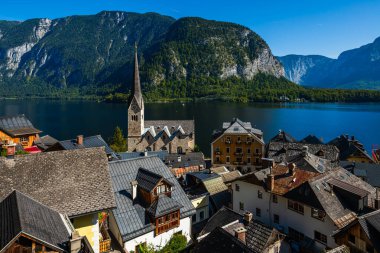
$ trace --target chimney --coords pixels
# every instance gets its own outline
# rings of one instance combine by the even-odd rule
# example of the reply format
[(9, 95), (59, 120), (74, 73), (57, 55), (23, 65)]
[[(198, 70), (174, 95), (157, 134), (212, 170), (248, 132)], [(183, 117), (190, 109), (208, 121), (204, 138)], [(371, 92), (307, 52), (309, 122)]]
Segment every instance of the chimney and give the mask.
[(253, 218), (253, 214), (250, 212), (246, 211), (244, 214), (244, 222), (245, 224), (249, 224), (252, 220)]
[(81, 251), (82, 239), (82, 238), (76, 230), (73, 232), (72, 233), (72, 237), (70, 241), (70, 253), (77, 253)]
[(134, 201), (136, 199), (137, 195), (137, 188), (138, 184), (137, 180), (133, 180), (132, 182), (131, 180), (132, 194), (132, 201)]
[(76, 141), (77, 145), (83, 145), (83, 135), (78, 135), (76, 139)]
[(380, 209), (380, 192), (379, 192), (380, 190), (378, 189), (376, 189), (376, 193), (375, 204), (375, 209)]
[(148, 155), (148, 151), (146, 149), (144, 152), (144, 157), (147, 157)]
[(293, 177), (295, 175), (295, 171), (296, 165), (294, 163), (290, 163), (288, 166), (289, 172)]
[(306, 157), (308, 153), (308, 146), (303, 146), (302, 149), (302, 153), (303, 157)]
[(235, 229), (234, 228), (235, 236), (235, 237), (245, 244), (246, 244), (246, 231), (247, 231), (244, 227), (240, 227)]
[(267, 187), (270, 191), (271, 193), (274, 189), (275, 182), (274, 180), (274, 176), (272, 173), (268, 175), (266, 179), (266, 185)]

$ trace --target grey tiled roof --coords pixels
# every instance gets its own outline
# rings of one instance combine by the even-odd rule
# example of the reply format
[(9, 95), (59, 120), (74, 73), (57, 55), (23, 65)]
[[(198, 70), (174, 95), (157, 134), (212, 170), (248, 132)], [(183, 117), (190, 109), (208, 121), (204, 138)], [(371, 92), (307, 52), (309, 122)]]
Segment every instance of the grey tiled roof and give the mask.
[(195, 129), (195, 125), (194, 120), (151, 120), (149, 121), (147, 120), (144, 122), (145, 128), (149, 128), (153, 126), (156, 133), (161, 132), (164, 128), (166, 125), (171, 134), (172, 134), (176, 131), (180, 125), (186, 134), (189, 134), (194, 133)]
[(215, 140), (221, 135), (225, 133), (234, 134), (250, 134), (254, 135), (257, 139), (263, 143), (263, 132), (259, 129), (253, 128), (250, 122), (244, 122), (237, 118), (232, 118), (234, 119), (230, 122), (224, 122), (223, 125), (222, 130), (218, 130), (214, 131), (213, 136), (213, 140)]
[[(198, 166), (202, 165), (205, 169), (206, 165), (204, 161), (204, 157), (203, 153), (199, 152), (191, 152), (193, 153), (183, 154), (167, 154), (164, 159), (164, 163), (173, 168), (182, 168), (192, 166)], [(178, 161), (178, 157), (180, 157), (180, 161)]]
[(19, 115), (15, 116), (10, 116), (0, 117), (0, 129), (12, 137), (17, 136), (29, 134), (36, 134), (41, 133), (41, 131), (35, 128), (31, 122), (24, 116), (26, 115)]
[(64, 223), (63, 218), (59, 213), (21, 193), (17, 191), (14, 191), (4, 199), (0, 204), (0, 251), (12, 240), (21, 233), (27, 234), (27, 235), (45, 243), (50, 246), (59, 251), (67, 251), (68, 247), (67, 243), (70, 239), (71, 234), (69, 233), (68, 229)]
[(330, 142), (327, 144), (336, 146), (340, 152), (339, 155), (339, 159), (342, 161), (346, 160), (352, 155), (362, 155), (367, 157), (372, 160), (372, 158), (366, 151), (362, 143), (361, 143), (356, 139), (352, 135), (351, 139), (348, 135), (341, 135), (330, 141)]
[[(376, 189), (365, 182), (344, 169), (340, 167), (338, 167), (326, 172), (321, 175), (309, 180), (310, 189), (312, 190), (321, 206), (322, 206), (326, 213), (333, 221), (339, 229), (343, 227), (349, 223), (356, 218), (357, 213), (350, 206), (344, 198), (340, 198), (338, 193), (332, 194), (331, 193), (332, 190), (336, 191), (335, 187), (332, 187), (331, 180), (337, 180), (341, 181), (345, 183), (345, 185), (350, 185), (354, 189), (359, 189), (364, 192), (365, 191), (369, 193), (368, 198), (368, 202), (371, 206), (375, 197)], [(312, 198), (311, 194), (308, 198)]]
[(195, 212), (194, 207), (179, 184), (176, 178), (162, 161), (157, 157), (144, 157), (134, 159), (110, 162), (110, 170), (114, 194), (116, 198), (117, 208), (113, 212), (124, 242), (132, 239), (136, 237), (154, 230), (154, 225), (151, 224), (146, 214), (146, 210), (138, 203), (133, 203), (131, 195), (131, 182), (136, 180), (137, 175), (140, 168), (143, 168), (152, 172), (160, 175), (172, 184), (173, 184), (171, 198), (183, 206), (180, 208), (181, 218), (187, 217), (193, 215)]
[(193, 246), (195, 247), (185, 252), (200, 253), (205, 253), (203, 252), (212, 253), (221, 253), (219, 252), (228, 253), (249, 253), (256, 252), (251, 249), (238, 239), (223, 229), (224, 228), (217, 227), (209, 234), (198, 243)]
[(201, 236), (207, 234), (211, 232), (217, 227), (222, 227), (235, 221), (240, 221), (243, 217), (244, 216), (240, 214), (227, 207), (224, 206), (220, 209), (211, 217), (210, 218), (205, 226), (199, 235)]
[(286, 162), (289, 157), (293, 157), (298, 155), (302, 153), (303, 146), (308, 146), (308, 152), (314, 155), (323, 154), (321, 157), (330, 161), (334, 162), (338, 161), (339, 155), (339, 151), (336, 147), (332, 145), (318, 144), (309, 144), (289, 142), (270, 142), (267, 148), (267, 157), (272, 159), (276, 162)]
[(294, 143), (298, 141), (292, 136), (286, 132), (282, 130), (279, 130), (279, 133), (270, 139), (270, 142), (281, 142)]
[[(143, 169), (145, 168), (140, 168), (138, 171), (136, 178), (137, 182), (138, 182), (138, 186), (144, 189), (149, 192), (151, 192), (154, 188), (163, 178), (162, 176), (155, 173), (149, 170)], [(168, 184), (172, 185), (170, 182), (164, 179)]]
[(301, 140), (300, 139), (300, 143), (309, 144), (323, 144), (323, 141), (322, 143), (321, 139), (318, 138), (314, 135), (309, 135), (307, 136)]
[(246, 235), (246, 242), (247, 246), (256, 252), (261, 253), (261, 252), (265, 252), (266, 246), (270, 245), (279, 239), (279, 235), (281, 235), (277, 230), (266, 225), (257, 220), (253, 220), (253, 221), (249, 223), (246, 227), (247, 230)]
[(167, 195), (160, 195), (156, 201), (147, 209), (147, 211), (152, 217), (156, 217), (156, 218), (167, 214), (180, 209), (182, 207), (178, 202), (171, 198), (166, 196)]
[(341, 161), (340, 164), (342, 167), (350, 171), (355, 175), (359, 177), (364, 177), (364, 180), (373, 186), (376, 187), (380, 188), (380, 164), (360, 163), (354, 163), (346, 161)]
[(366, 215), (361, 216), (358, 220), (360, 225), (370, 241), (371, 241), (375, 249), (379, 252), (380, 250), (380, 240), (379, 242), (380, 234), (380, 210), (378, 210), (373, 212)]
[[(144, 152), (119, 152), (121, 153), (117, 153), (117, 155), (121, 160), (125, 160), (137, 158), (143, 157), (145, 156)], [(164, 150), (162, 151), (147, 151), (147, 156), (156, 156), (160, 158), (163, 161), (168, 154), (168, 151)]]
[(66, 214), (71, 217), (113, 208), (116, 206), (114, 197), (112, 191), (108, 169), (108, 163), (104, 148), (92, 148), (90, 149), (84, 149), (43, 153), (17, 156), (14, 159), (0, 158), (0, 200), (7, 196), (14, 189), (18, 190), (27, 194), (36, 200), (48, 206), (61, 213)]
[(67, 140), (61, 141), (59, 141), (59, 145), (65, 150), (70, 150), (87, 148), (104, 147), (107, 155), (114, 155), (116, 158), (116, 154), (114, 152), (108, 145), (102, 137), (101, 135), (97, 135), (93, 136), (83, 137), (83, 145), (78, 145), (76, 139)]
[(34, 141), (35, 145), (42, 150), (45, 150), (52, 146), (58, 142), (59, 141), (49, 135), (46, 135), (39, 138)]

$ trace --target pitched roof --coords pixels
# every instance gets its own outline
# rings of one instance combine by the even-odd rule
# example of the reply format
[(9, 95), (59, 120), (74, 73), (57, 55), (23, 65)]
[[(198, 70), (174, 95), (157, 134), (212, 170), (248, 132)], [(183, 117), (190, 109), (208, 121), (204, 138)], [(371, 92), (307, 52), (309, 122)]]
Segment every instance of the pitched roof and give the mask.
[(25, 115), (21, 114), (23, 115), (12, 116), (8, 116), (0, 117), (0, 130), (13, 137), (18, 136), (32, 134), (36, 134), (41, 133), (41, 131), (35, 128), (31, 122), (27, 119)]
[(116, 155), (114, 152), (108, 145), (102, 137), (101, 135), (93, 135), (95, 136), (91, 136), (85, 137), (83, 139), (83, 144), (79, 145), (76, 139), (67, 140), (61, 141), (58, 142), (61, 147), (65, 150), (70, 150), (87, 148), (104, 147), (107, 155), (112, 155), (116, 157)]
[(210, 217), (202, 231), (200, 232), (199, 236), (205, 235), (213, 231), (215, 228), (224, 226), (230, 224), (234, 222), (237, 222), (243, 218), (243, 215), (240, 214), (225, 206), (222, 207), (222, 208), (217, 211), (214, 215)]
[(348, 170), (355, 175), (359, 177), (363, 177), (366, 182), (375, 187), (376, 187), (380, 188), (380, 164), (360, 163), (355, 163), (347, 161), (341, 161), (339, 165)]
[(141, 88), (139, 71), (138, 58), (137, 49), (137, 45), (135, 49), (134, 62), (134, 66), (133, 81), (133, 85), (131, 88), (131, 100), (134, 98), (139, 107), (142, 108), (143, 100), (143, 98)]
[[(121, 152), (116, 155), (122, 160), (134, 159), (135, 158), (144, 157), (145, 155), (145, 153), (143, 152)], [(148, 156), (156, 156), (160, 158), (162, 160), (164, 160), (169, 151), (163, 150), (161, 151), (146, 151), (146, 154)]]
[[(376, 193), (376, 189), (354, 175), (340, 167), (337, 167), (320, 175), (320, 176), (314, 178), (309, 181), (310, 188), (313, 192), (326, 213), (340, 230), (355, 219), (356, 219), (357, 214), (355, 209), (354, 211), (349, 202), (349, 199), (340, 197), (339, 190), (335, 187), (338, 183), (342, 185), (341, 181), (345, 186), (349, 186), (348, 191), (354, 191), (354, 195), (357, 193), (368, 192), (368, 204), (371, 206)], [(336, 194), (331, 194), (332, 190)]]
[(135, 180), (140, 168), (144, 168), (144, 169), (161, 176), (173, 185), (172, 189), (171, 198), (177, 202), (182, 206), (180, 210), (181, 218), (187, 217), (193, 215), (195, 212), (194, 208), (191, 202), (188, 198), (175, 177), (163, 162), (157, 157), (144, 157), (134, 159), (110, 162), (109, 163), (113, 189), (116, 200), (117, 207), (113, 212), (114, 215), (122, 236), (123, 241), (128, 241), (136, 237), (154, 230), (154, 225), (151, 224), (146, 214), (145, 208), (138, 202), (132, 202), (132, 191), (131, 182)]
[(178, 131), (178, 130), (180, 126), (183, 130), (185, 134), (190, 134), (194, 133), (195, 129), (195, 125), (194, 120), (151, 120), (149, 121), (147, 120), (144, 122), (145, 128), (149, 128), (153, 127), (156, 133), (162, 132), (165, 126), (166, 126), (171, 135)]
[(140, 187), (149, 192), (153, 191), (154, 189), (161, 180), (164, 180), (167, 184), (172, 185), (173, 185), (171, 182), (163, 178), (162, 176), (155, 173), (149, 170), (147, 170), (143, 168), (139, 168), (136, 178), (136, 179), (138, 183), (138, 187)]
[(273, 141), (269, 143), (267, 150), (267, 157), (272, 159), (276, 162), (286, 162), (289, 158), (297, 156), (302, 154), (303, 148), (306, 147), (308, 148), (308, 153), (319, 156), (332, 162), (336, 162), (339, 157), (339, 151), (336, 147), (332, 145), (318, 144), (310, 144), (290, 142), (273, 142)]
[(217, 253), (221, 252), (228, 253), (248, 253), (255, 252), (238, 239), (223, 229), (224, 228), (217, 227), (209, 234), (199, 242), (193, 246), (190, 252), (199, 253), (207, 252), (210, 253)]
[(247, 225), (249, 226), (246, 226), (247, 230), (246, 235), (246, 245), (253, 250), (258, 253), (265, 252), (265, 249), (270, 245), (279, 240), (282, 235), (282, 234), (277, 231), (276, 229), (272, 228), (257, 220), (254, 220)]
[(301, 140), (300, 139), (300, 143), (309, 144), (322, 144), (324, 143), (320, 140), (322, 139), (317, 138), (315, 135), (311, 135), (311, 134), (307, 136)]
[(330, 141), (330, 142), (327, 144), (336, 146), (339, 150), (340, 152), (339, 159), (343, 161), (348, 159), (350, 156), (355, 155), (361, 155), (366, 157), (371, 160), (373, 160), (373, 158), (368, 154), (364, 148), (363, 144), (356, 140), (354, 136), (353, 135), (350, 139), (348, 135), (341, 135)]
[(167, 214), (180, 209), (183, 206), (173, 199), (165, 195), (160, 195), (156, 201), (152, 203), (152, 204), (147, 210), (147, 211), (151, 216), (156, 218)]
[(256, 138), (259, 142), (264, 143), (263, 136), (263, 132), (259, 129), (253, 128), (250, 122), (244, 122), (237, 118), (232, 118), (234, 119), (230, 122), (224, 122), (221, 130), (218, 130), (214, 131), (213, 136), (213, 141), (214, 141), (219, 138), (222, 134), (226, 133), (231, 134), (250, 134)]
[(43, 242), (46, 245), (58, 251), (67, 251), (71, 233), (69, 230), (70, 226), (66, 225), (62, 215), (48, 207), (17, 191), (12, 191), (0, 204), (0, 252), (15, 238), (21, 233), (27, 234), (30, 237)]
[(193, 166), (200, 166), (202, 165), (205, 169), (206, 165), (204, 161), (204, 156), (202, 152), (190, 152), (192, 153), (184, 154), (167, 154), (164, 159), (164, 163), (170, 167), (175, 168), (181, 168)]
[(37, 145), (38, 148), (42, 150), (45, 150), (52, 146), (58, 142), (59, 141), (49, 135), (45, 135), (45, 136), (40, 137), (34, 141), (35, 145)]
[(279, 133), (270, 139), (270, 142), (281, 142), (294, 143), (298, 141), (296, 139), (286, 132), (282, 130), (279, 130)]
[(4, 198), (14, 189), (24, 192), (36, 200), (48, 206), (61, 213), (66, 214), (71, 217), (113, 208), (116, 206), (115, 200), (112, 191), (108, 169), (108, 162), (103, 148), (91, 148), (66, 151), (61, 151), (18, 156), (13, 159), (0, 158), (0, 191), (0, 200)]

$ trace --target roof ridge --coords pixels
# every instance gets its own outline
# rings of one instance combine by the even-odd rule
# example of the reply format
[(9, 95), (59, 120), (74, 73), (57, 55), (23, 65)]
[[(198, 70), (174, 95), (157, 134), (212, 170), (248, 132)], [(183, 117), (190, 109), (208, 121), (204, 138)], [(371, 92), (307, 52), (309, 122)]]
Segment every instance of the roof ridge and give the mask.
[[(159, 159), (159, 157), (157, 156), (143, 156), (141, 157), (137, 157), (124, 160), (121, 160), (109, 161), (109, 164), (120, 163), (128, 162), (131, 161), (144, 159), (151, 158), (155, 158)], [(126, 152), (124, 153), (128, 153), (130, 152)], [(155, 152), (157, 151), (152, 151)], [(139, 152), (142, 153), (144, 152)]]

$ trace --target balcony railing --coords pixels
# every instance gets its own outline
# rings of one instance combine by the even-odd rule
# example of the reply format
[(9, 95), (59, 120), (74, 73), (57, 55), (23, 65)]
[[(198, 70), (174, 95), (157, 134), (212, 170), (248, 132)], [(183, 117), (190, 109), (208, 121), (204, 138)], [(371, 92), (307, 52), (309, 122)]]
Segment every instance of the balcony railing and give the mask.
[(243, 156), (243, 152), (235, 152), (235, 155), (238, 156)]
[(231, 140), (226, 140), (225, 143), (227, 144), (231, 144)]
[(241, 140), (237, 140), (236, 142), (237, 144), (241, 144), (243, 142)]
[(100, 253), (103, 253), (111, 251), (111, 239), (105, 239), (107, 240), (100, 241), (99, 244), (99, 249)]
[(220, 151), (215, 151), (215, 155), (221, 155), (223, 153)]

